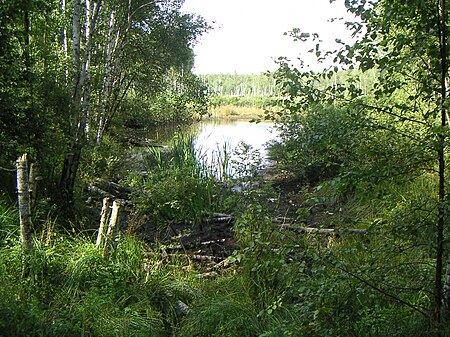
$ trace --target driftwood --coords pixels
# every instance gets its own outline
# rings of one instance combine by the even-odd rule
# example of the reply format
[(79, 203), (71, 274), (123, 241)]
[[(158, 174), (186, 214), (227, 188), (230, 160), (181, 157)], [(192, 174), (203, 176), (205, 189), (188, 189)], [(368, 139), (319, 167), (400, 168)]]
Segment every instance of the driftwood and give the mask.
[(168, 252), (179, 251), (183, 251), (187, 249), (189, 249), (201, 247), (208, 247), (214, 245), (218, 245), (222, 244), (227, 240), (225, 239), (219, 239), (217, 240), (208, 241), (200, 242), (192, 242), (181, 245), (172, 245), (174, 246), (165, 247), (165, 251)]
[(86, 187), (89, 192), (93, 194), (97, 195), (103, 198), (122, 199), (127, 199), (129, 195), (132, 191), (132, 189), (128, 187), (119, 185), (119, 184), (101, 179), (97, 179), (94, 184), (86, 183)]
[(202, 278), (210, 279), (213, 278), (217, 277), (219, 274), (217, 272), (213, 271), (209, 272), (203, 273), (199, 276)]
[(234, 264), (236, 263), (229, 260), (231, 259), (227, 258), (225, 259), (224, 259), (220, 262), (213, 266), (212, 269), (217, 270), (221, 269), (225, 269), (229, 267)]
[(88, 191), (94, 194), (96, 194), (102, 197), (103, 198), (114, 198), (115, 196), (95, 186), (91, 184), (87, 183), (86, 185)]
[(190, 259), (190, 260), (203, 262), (214, 263), (219, 263), (225, 260), (225, 258), (224, 257), (205, 255), (195, 254), (191, 255), (181, 254), (167, 254), (166, 257), (175, 259), (180, 258)]
[[(294, 223), (294, 219), (285, 217), (278, 217), (272, 220), (275, 223), (279, 223), (281, 228), (284, 229), (299, 233), (315, 234), (334, 235), (338, 236), (342, 234), (348, 233), (353, 234), (367, 234), (367, 230), (363, 229), (345, 228), (340, 229), (322, 228), (303, 226), (299, 226)], [(306, 224), (305, 220), (300, 222)], [(318, 205), (321, 206), (321, 204)]]
[(209, 262), (213, 262), (217, 263), (222, 261), (226, 258), (214, 256), (202, 255), (195, 254), (195, 255), (190, 256), (190, 259), (196, 261)]
[(137, 147), (141, 147), (158, 148), (168, 148), (167, 146), (153, 143), (150, 141), (144, 139), (140, 139), (131, 137), (127, 139), (127, 143), (130, 145)]
[(220, 213), (215, 213), (214, 212), (212, 221), (215, 223), (229, 223), (233, 221), (233, 217), (231, 215)]

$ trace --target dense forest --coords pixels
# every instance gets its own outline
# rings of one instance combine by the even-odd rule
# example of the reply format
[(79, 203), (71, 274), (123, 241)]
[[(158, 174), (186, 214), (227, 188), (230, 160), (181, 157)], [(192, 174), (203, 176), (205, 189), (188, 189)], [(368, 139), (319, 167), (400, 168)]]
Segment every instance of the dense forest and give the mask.
[[(108, 1), (96, 0), (22, 1), (13, 0), (0, 2), (0, 317), (0, 336), (450, 336), (450, 277), (448, 153), (450, 93), (449, 0), (345, 0), (345, 5), (356, 21), (346, 23), (354, 38), (351, 45), (343, 44), (336, 50), (323, 50), (318, 35), (295, 28), (289, 33), (295, 40), (316, 44), (312, 51), (325, 71), (307, 71), (280, 57), (276, 72), (258, 75), (194, 75), (191, 71), (194, 62), (193, 45), (210, 27), (200, 16), (182, 12), (182, 1)], [(256, 122), (271, 121), (279, 133), (268, 149), (274, 166), (263, 168), (261, 155), (244, 142), (235, 149), (219, 149), (213, 168), (194, 147), (195, 139), (180, 126), (203, 118), (214, 105), (252, 106), (264, 112)], [(168, 145), (151, 142), (152, 127), (163, 124), (177, 125), (177, 132)]]
[(179, 12), (181, 5), (178, 1), (152, 2), (111, 2), (75, 0), (69, 3), (57, 1), (26, 2), (10, 1), (1, 5), (1, 83), (2, 123), (0, 141), (2, 148), (0, 165), (8, 168), (18, 155), (26, 151), (38, 162), (47, 183), (55, 182), (55, 189), (61, 192), (60, 201), (71, 203), (76, 179), (84, 146), (99, 149), (109, 131), (116, 125), (147, 123), (165, 121), (183, 121), (206, 111), (203, 86), (190, 72), (193, 61), (192, 45), (200, 34), (208, 28), (201, 18)]

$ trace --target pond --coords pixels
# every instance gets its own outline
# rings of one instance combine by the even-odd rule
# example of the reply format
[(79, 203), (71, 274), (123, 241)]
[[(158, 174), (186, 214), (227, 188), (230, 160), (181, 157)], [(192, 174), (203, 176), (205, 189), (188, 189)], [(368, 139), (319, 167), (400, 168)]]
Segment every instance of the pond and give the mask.
[[(252, 160), (256, 160), (261, 159), (261, 166), (270, 166), (270, 161), (267, 157), (267, 150), (266, 146), (268, 142), (276, 138), (276, 131), (273, 127), (273, 123), (264, 122), (258, 123), (253, 123), (249, 121), (239, 120), (230, 120), (223, 119), (219, 120), (211, 120), (199, 122), (182, 129), (183, 134), (190, 134), (194, 136), (195, 149), (200, 161), (212, 168), (216, 167), (216, 172), (221, 176), (220, 167), (226, 154), (228, 161), (236, 163), (245, 159)], [(169, 127), (152, 131), (152, 141), (161, 144), (168, 144), (179, 128)], [(228, 174), (234, 173), (235, 168), (229, 168)]]
[[(195, 145), (197, 152), (201, 155), (203, 160), (210, 166), (219, 166), (216, 160), (222, 158), (226, 154), (231, 163), (251, 166), (258, 164), (251, 161), (257, 161), (261, 160), (261, 165), (266, 166), (270, 165), (266, 146), (268, 142), (277, 136), (272, 123), (252, 123), (248, 121), (224, 120), (215, 120), (199, 123), (195, 139)], [(232, 165), (228, 173), (232, 174), (236, 173), (236, 165)]]

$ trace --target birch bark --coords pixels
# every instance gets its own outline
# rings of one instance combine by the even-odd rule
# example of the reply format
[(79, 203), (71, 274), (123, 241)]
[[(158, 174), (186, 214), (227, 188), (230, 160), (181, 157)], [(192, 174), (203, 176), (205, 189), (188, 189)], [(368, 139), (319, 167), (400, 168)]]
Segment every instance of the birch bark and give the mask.
[(30, 202), (28, 178), (28, 162), (27, 154), (25, 154), (18, 158), (16, 162), (17, 174), (17, 182), (18, 204), (19, 214), (20, 230), (22, 250), (25, 255), (29, 254), (32, 248), (32, 236), (30, 220)]

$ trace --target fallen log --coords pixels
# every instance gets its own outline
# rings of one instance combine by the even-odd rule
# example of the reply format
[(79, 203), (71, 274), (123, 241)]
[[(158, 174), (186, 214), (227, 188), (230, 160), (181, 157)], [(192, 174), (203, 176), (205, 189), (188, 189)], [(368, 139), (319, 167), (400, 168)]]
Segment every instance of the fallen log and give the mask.
[(96, 179), (95, 182), (96, 186), (97, 186), (101, 189), (106, 191), (113, 195), (119, 196), (120, 197), (126, 197), (132, 192), (131, 188), (124, 186), (120, 185), (117, 183), (101, 179)]
[(179, 251), (183, 251), (187, 249), (190, 249), (202, 247), (208, 247), (214, 245), (221, 245), (225, 243), (226, 239), (219, 239), (217, 240), (208, 241), (200, 242), (194, 242), (186, 243), (183, 245), (175, 245), (169, 246), (164, 248), (164, 250), (168, 252)]
[(345, 229), (334, 229), (326, 228), (306, 227), (302, 227), (294, 226), (291, 224), (287, 224), (285, 223), (281, 225), (281, 229), (286, 229), (295, 232), (300, 233), (315, 234), (334, 235), (339, 236), (339, 235), (347, 233), (352, 234), (367, 234), (367, 230), (363, 229), (355, 229), (351, 228)]
[(110, 198), (114, 199), (115, 197), (115, 196), (89, 183), (86, 183), (87, 190), (92, 193), (100, 196), (103, 198)]
[(226, 258), (221, 257), (204, 255), (193, 255), (189, 257), (192, 258), (190, 259), (196, 261), (209, 262), (213, 262), (217, 263), (222, 261)]
[(201, 278), (204, 278), (209, 279), (214, 278), (218, 276), (218, 273), (214, 271), (210, 272), (207, 272), (200, 275)]
[(234, 220), (233, 216), (227, 214), (219, 213), (213, 213), (212, 218), (205, 220), (209, 223), (229, 223), (233, 221)]
[(214, 263), (219, 263), (225, 260), (225, 258), (223, 257), (205, 255), (193, 254), (194, 255), (176, 254), (167, 254), (167, 257), (172, 258), (176, 258), (174, 259), (181, 258), (190, 259), (190, 260), (203, 262)]

